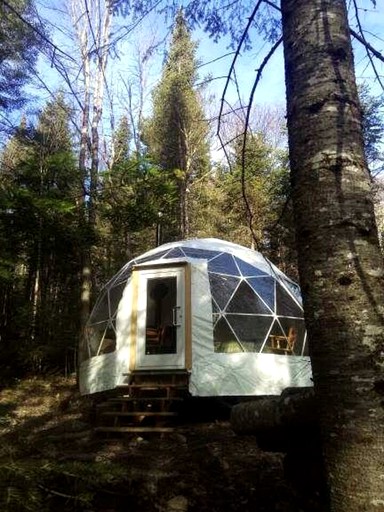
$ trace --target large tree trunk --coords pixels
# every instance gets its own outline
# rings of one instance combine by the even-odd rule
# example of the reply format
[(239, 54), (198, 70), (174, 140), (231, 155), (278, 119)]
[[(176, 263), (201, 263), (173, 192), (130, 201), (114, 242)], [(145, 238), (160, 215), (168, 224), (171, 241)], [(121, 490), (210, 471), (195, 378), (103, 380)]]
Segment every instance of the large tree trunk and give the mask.
[(314, 376), (315, 389), (319, 404), (324, 447), (324, 457), (330, 492), (330, 507), (332, 511), (345, 512), (384, 510), (384, 410), (383, 405), (384, 383), (384, 287), (382, 255), (379, 248), (372, 203), (370, 180), (364, 155), (359, 104), (354, 75), (353, 59), (345, 4), (345, 0), (281, 0), (286, 74), (288, 128), (294, 204), (299, 256), (299, 268)]

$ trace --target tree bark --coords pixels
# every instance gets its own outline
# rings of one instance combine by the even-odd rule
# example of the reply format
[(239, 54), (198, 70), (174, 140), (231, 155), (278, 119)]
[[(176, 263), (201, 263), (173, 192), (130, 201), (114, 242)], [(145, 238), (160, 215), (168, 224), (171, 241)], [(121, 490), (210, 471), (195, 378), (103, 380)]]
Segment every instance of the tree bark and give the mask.
[(345, 0), (281, 0), (285, 60), (288, 128), (293, 197), (299, 256), (299, 268), (313, 369), (315, 389), (320, 412), (324, 457), (330, 493), (330, 510), (340, 512), (384, 510), (384, 413), (383, 404), (384, 382), (383, 376), (384, 360), (384, 273), (382, 256), (379, 247), (372, 202), (370, 180), (364, 154), (360, 111), (355, 81), (353, 60), (346, 9)]

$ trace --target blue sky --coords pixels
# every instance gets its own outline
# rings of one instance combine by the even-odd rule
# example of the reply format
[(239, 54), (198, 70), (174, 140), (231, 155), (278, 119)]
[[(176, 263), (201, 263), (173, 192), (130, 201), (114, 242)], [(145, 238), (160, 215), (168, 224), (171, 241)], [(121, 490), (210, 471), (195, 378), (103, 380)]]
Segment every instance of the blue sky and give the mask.
[[(145, 41), (145, 33), (154, 33), (160, 40), (170, 31), (164, 20), (151, 16), (142, 27), (132, 32), (131, 37), (122, 42), (118, 47), (118, 57), (110, 59), (108, 71), (113, 98), (117, 105), (115, 115), (124, 110), (126, 103), (124, 81), (132, 75), (134, 48), (138, 39)], [(216, 44), (200, 30), (192, 34), (193, 38), (199, 42), (198, 57), (203, 65), (199, 70), (201, 78), (211, 74), (213, 79), (208, 87), (208, 92), (216, 98), (211, 100), (211, 108), (214, 103), (217, 112), (228, 72), (233, 56), (228, 48), (229, 41), (225, 38)], [(231, 104), (237, 103), (239, 90), (242, 101), (247, 104), (257, 69), (269, 50), (269, 46), (257, 34), (252, 34), (254, 44), (252, 50), (242, 53), (236, 64), (236, 74), (238, 81), (238, 90), (232, 84), (228, 89), (226, 99)], [(264, 72), (255, 97), (256, 104), (261, 105), (285, 106), (285, 95), (283, 57), (281, 46), (272, 58)], [(384, 54), (384, 2), (379, 0), (376, 10), (370, 0), (359, 0), (361, 22), (367, 33), (367, 39), (380, 51)], [(66, 2), (62, 0), (37, 0), (37, 4), (43, 16), (56, 24), (57, 28), (52, 31), (51, 37), (59, 46), (72, 55), (74, 46), (64, 34), (69, 25), (69, 21), (62, 11)], [(354, 43), (357, 79), (367, 81), (375, 95), (381, 92), (368, 61), (365, 51), (359, 43)], [(60, 86), (60, 79), (50, 63), (41, 59), (39, 67), (40, 74), (53, 91)], [(157, 82), (161, 68), (161, 51), (157, 59), (152, 60), (147, 71), (149, 88)], [(376, 60), (378, 72), (384, 78), (384, 65)], [(48, 95), (40, 90), (38, 94), (42, 104), (48, 99)], [(351, 12), (351, 21), (353, 28), (357, 29), (352, 9)], [(150, 94), (147, 93), (147, 109), (150, 109)], [(128, 20), (118, 19), (117, 24), (124, 25)]]

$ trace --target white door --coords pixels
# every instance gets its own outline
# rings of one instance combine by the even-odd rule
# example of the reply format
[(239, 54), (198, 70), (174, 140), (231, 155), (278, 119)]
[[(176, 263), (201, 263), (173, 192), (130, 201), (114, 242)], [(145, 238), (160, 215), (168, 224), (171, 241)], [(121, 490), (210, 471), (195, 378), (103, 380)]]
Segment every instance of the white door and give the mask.
[(138, 307), (136, 369), (152, 368), (185, 368), (185, 303), (184, 268), (176, 268), (139, 270), (139, 284)]

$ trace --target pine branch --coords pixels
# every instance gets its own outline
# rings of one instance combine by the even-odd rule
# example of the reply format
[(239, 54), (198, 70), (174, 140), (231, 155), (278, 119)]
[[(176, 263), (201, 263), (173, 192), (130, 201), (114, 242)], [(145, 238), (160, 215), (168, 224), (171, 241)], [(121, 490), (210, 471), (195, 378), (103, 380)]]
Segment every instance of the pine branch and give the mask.
[(60, 53), (69, 59), (73, 62), (76, 62), (75, 59), (65, 52), (63, 51), (45, 36), (42, 31), (41, 31), (18, 12), (5, 0), (2, 0), (3, 5), (4, 5), (17, 17), (26, 25), (38, 35), (43, 40), (50, 46), (54, 49), (53, 60), (56, 52)]

